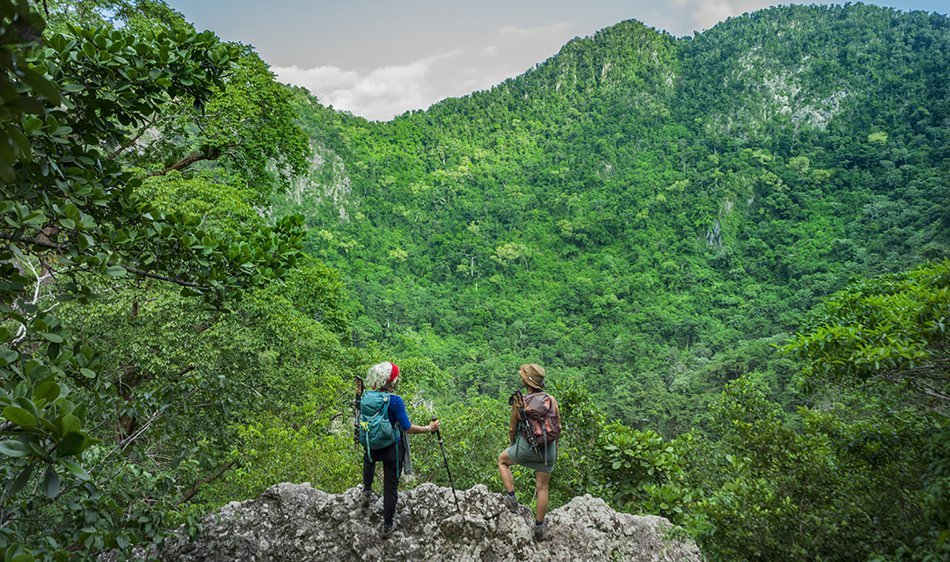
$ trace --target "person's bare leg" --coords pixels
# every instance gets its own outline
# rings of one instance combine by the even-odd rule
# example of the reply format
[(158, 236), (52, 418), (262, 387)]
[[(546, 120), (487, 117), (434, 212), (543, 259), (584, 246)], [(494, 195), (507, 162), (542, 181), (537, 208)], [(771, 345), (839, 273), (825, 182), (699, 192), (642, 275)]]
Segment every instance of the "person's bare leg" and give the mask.
[(543, 521), (548, 507), (548, 485), (552, 473), (536, 472), (537, 509), (536, 517), (536, 521)]
[(514, 485), (513, 476), (511, 470), (511, 466), (514, 464), (506, 451), (503, 451), (498, 458), (498, 470), (504, 487), (507, 492), (514, 492)]

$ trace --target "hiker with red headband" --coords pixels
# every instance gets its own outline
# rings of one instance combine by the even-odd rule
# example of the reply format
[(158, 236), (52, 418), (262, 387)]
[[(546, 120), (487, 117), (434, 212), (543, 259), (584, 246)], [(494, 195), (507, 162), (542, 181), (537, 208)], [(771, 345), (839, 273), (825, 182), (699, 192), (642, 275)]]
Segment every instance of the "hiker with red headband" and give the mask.
[(375, 365), (369, 369), (365, 383), (370, 390), (364, 392), (360, 400), (359, 439), (364, 448), (363, 467), (363, 488), (362, 505), (365, 510), (372, 501), (372, 488), (377, 460), (383, 462), (383, 476), (384, 522), (381, 534), (382, 538), (389, 538), (393, 531), (400, 469), (408, 469), (408, 441), (405, 434), (434, 433), (440, 428), (438, 419), (425, 426), (414, 425), (409, 420), (403, 399), (398, 395), (393, 393), (399, 379), (399, 368), (395, 363), (383, 362)]

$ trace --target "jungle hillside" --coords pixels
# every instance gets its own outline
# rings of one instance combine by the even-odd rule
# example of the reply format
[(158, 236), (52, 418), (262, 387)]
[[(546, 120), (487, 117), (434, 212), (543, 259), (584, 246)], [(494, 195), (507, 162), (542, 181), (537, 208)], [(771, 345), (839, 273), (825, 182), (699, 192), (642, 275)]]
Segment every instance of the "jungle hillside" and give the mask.
[[(93, 559), (106, 550), (124, 557), (232, 501), (250, 499), (279, 482), (305, 482), (334, 493), (359, 483), (361, 453), (353, 441), (354, 378), (379, 361), (394, 361), (403, 372), (399, 390), (414, 421), (439, 416), (455, 486), (482, 484), (501, 492), (494, 460), (507, 444), (508, 402), (523, 362), (544, 365), (565, 425), (551, 490), (552, 508), (589, 492), (621, 511), (666, 516), (712, 560), (945, 560), (950, 554), (950, 365), (947, 332), (950, 298), (950, 17), (863, 5), (776, 7), (736, 17), (689, 37), (676, 37), (630, 20), (567, 43), (555, 56), (496, 86), (379, 123), (336, 110), (301, 88), (280, 84), (253, 47), (200, 31), (160, 0), (0, 0), (0, 475), (0, 548), (6, 561)], [(437, 443), (422, 436), (413, 442), (414, 480), (449, 485)], [(521, 503), (532, 503), (533, 472), (515, 471)]]

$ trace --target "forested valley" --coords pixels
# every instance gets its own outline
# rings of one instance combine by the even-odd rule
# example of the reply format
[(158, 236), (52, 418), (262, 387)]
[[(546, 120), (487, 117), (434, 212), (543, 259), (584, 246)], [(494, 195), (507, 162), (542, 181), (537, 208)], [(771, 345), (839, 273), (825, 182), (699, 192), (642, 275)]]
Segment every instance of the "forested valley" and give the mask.
[[(696, 540), (709, 560), (944, 560), (950, 557), (950, 377), (947, 330), (950, 307), (950, 17), (861, 5), (779, 7), (730, 19), (705, 32), (680, 39), (630, 20), (567, 43), (557, 55), (491, 89), (376, 123), (324, 105), (306, 90), (279, 84), (254, 49), (198, 30), (160, 0), (0, 1), (0, 341), (0, 545), (6, 561), (90, 559), (111, 549), (125, 556), (231, 501), (252, 498), (278, 482), (306, 482), (335, 493), (360, 482), (360, 454), (352, 439), (353, 378), (380, 360), (398, 362), (411, 419), (440, 418), (456, 487), (484, 484), (501, 491), (494, 460), (507, 444), (508, 402), (521, 363), (543, 364), (562, 409), (564, 431), (551, 492), (554, 506), (589, 492), (625, 512), (663, 515)], [(414, 481), (448, 484), (436, 443), (422, 437), (413, 444)], [(516, 472), (522, 503), (531, 503), (532, 472)]]

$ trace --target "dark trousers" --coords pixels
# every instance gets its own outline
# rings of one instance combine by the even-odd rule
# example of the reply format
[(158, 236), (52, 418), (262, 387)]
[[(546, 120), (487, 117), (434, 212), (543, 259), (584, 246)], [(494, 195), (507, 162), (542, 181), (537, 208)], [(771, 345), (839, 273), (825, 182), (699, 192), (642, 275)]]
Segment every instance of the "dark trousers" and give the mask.
[(375, 462), (382, 462), (384, 478), (383, 486), (384, 508), (384, 523), (387, 527), (392, 525), (394, 517), (398, 495), (397, 489), (399, 478), (397, 468), (397, 444), (394, 444), (384, 448), (371, 450), (372, 461), (364, 451), (363, 466), (363, 487), (364, 493), (369, 492), (372, 488), (375, 472)]

